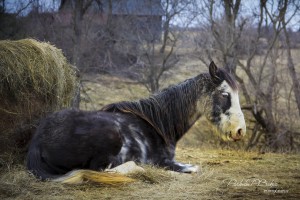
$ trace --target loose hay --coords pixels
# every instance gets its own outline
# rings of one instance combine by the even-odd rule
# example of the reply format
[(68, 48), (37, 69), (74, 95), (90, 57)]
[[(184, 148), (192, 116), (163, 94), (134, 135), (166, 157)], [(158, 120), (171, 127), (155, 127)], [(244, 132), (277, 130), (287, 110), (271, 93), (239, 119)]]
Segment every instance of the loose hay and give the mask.
[(171, 174), (166, 171), (166, 170), (152, 166), (145, 165), (142, 167), (146, 170), (142, 171), (137, 171), (130, 174), (130, 177), (136, 179), (136, 180), (140, 180), (147, 183), (154, 184), (158, 184), (163, 182), (172, 180), (172, 178)]
[(47, 43), (38, 41), (31, 39), (22, 39), (24, 40), (13, 41), (5, 40), (0, 42), (0, 132), (0, 142), (12, 145), (11, 140), (16, 139), (18, 143), (27, 143), (30, 133), (24, 133), (33, 127), (36, 120), (45, 114), (71, 105), (75, 94), (79, 86), (76, 72), (76, 68), (68, 63), (61, 50)]

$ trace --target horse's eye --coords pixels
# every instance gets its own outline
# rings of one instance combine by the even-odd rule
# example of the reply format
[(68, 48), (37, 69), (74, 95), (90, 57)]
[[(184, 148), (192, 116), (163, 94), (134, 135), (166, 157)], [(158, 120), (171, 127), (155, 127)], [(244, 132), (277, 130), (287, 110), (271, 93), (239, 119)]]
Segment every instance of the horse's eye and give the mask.
[(229, 95), (230, 94), (226, 92), (222, 92), (222, 96), (225, 98), (226, 96), (226, 99)]

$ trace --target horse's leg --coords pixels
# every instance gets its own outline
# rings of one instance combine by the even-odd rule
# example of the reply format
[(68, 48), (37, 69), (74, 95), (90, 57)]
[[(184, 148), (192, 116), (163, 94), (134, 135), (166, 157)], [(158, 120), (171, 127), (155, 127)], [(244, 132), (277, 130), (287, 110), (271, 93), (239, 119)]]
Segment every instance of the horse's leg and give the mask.
[(107, 156), (100, 155), (93, 157), (90, 162), (89, 167), (89, 169), (99, 171), (97, 170), (102, 170), (106, 168), (110, 163), (110, 159), (108, 159), (112, 156)]
[(174, 160), (165, 159), (163, 163), (161, 163), (162, 167), (165, 167), (170, 170), (179, 172), (188, 173), (195, 173), (199, 172), (199, 166), (195, 165), (179, 163)]
[(92, 138), (94, 143), (97, 145), (97, 149), (94, 153), (94, 154), (90, 160), (88, 168), (94, 170), (102, 170), (106, 168), (110, 165), (114, 165), (117, 161), (117, 157), (116, 157), (120, 151), (123, 143), (120, 136), (118, 132), (111, 130), (107, 130), (107, 129), (101, 134), (99, 134), (97, 138)]

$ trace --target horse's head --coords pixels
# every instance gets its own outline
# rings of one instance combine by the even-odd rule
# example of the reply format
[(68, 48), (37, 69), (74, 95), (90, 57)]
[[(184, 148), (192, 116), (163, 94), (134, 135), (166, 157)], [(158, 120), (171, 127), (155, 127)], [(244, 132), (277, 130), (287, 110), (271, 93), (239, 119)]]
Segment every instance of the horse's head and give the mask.
[(235, 141), (240, 140), (246, 133), (246, 128), (244, 116), (241, 110), (239, 100), (237, 83), (236, 82), (231, 75), (222, 69), (218, 69), (214, 62), (211, 62), (209, 69), (210, 78), (212, 83), (212, 92), (210, 96), (211, 100), (211, 110), (207, 114), (208, 119), (220, 130), (223, 140)]

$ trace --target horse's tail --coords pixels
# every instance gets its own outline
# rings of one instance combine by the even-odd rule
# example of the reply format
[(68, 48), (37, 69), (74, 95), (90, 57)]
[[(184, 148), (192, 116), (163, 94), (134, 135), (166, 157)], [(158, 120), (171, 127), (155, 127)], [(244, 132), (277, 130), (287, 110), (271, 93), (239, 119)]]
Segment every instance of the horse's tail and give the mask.
[(101, 184), (112, 185), (116, 185), (134, 182), (135, 180), (133, 179), (117, 173), (101, 172), (90, 170), (74, 170), (60, 177), (53, 179), (52, 180), (52, 181), (65, 183), (70, 184), (76, 184), (86, 182), (93, 182)]
[(101, 172), (90, 170), (74, 170), (64, 175), (58, 175), (53, 172), (53, 169), (42, 160), (41, 153), (39, 149), (36, 145), (31, 145), (28, 153), (27, 160), (27, 166), (28, 170), (34, 174), (34, 175), (42, 180), (48, 180), (52, 181), (65, 183), (70, 184), (77, 184), (85, 182), (92, 182), (101, 184), (112, 185), (116, 185), (134, 182), (135, 180), (126, 176), (117, 173)]

